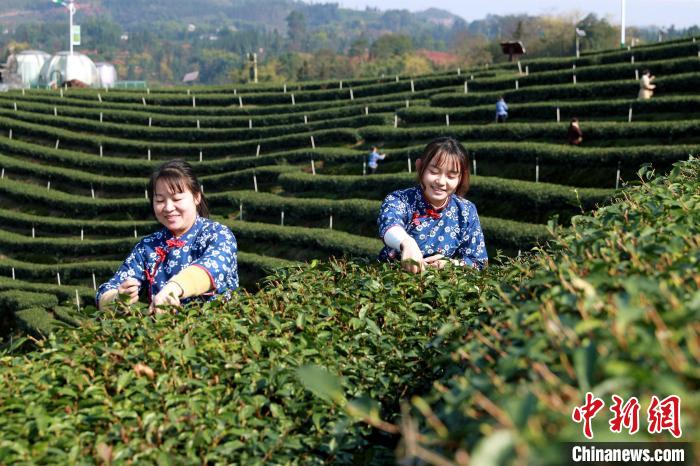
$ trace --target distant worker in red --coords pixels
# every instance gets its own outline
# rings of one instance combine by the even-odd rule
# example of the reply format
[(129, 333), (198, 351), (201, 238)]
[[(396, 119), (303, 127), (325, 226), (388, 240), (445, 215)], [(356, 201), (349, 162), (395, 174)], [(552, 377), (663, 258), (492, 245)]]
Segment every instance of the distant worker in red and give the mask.
[(580, 128), (578, 118), (574, 117), (571, 121), (570, 125), (567, 131), (568, 143), (571, 145), (580, 145), (583, 139), (583, 134)]

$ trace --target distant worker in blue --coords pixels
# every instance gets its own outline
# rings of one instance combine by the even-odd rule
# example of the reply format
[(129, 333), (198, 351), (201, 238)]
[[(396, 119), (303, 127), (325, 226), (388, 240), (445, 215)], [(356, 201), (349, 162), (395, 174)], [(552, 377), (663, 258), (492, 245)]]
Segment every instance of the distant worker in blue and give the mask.
[(370, 174), (375, 174), (378, 167), (378, 160), (384, 160), (387, 154), (379, 154), (377, 146), (372, 146), (371, 151), (369, 155), (368, 162), (368, 166), (370, 170)]
[(504, 96), (500, 96), (496, 104), (496, 122), (501, 123), (505, 123), (508, 116), (508, 106), (504, 100)]
[(427, 145), (421, 157), (416, 162), (417, 186), (392, 192), (385, 199), (381, 207), (378, 219), (379, 235), (386, 246), (380, 251), (379, 260), (385, 261), (400, 260), (404, 269), (415, 274), (429, 267), (442, 268), (448, 264), (479, 269), (487, 266), (488, 258), (483, 234), (475, 205), (464, 197), (470, 186), (468, 152), (456, 139), (443, 137), (434, 140)]

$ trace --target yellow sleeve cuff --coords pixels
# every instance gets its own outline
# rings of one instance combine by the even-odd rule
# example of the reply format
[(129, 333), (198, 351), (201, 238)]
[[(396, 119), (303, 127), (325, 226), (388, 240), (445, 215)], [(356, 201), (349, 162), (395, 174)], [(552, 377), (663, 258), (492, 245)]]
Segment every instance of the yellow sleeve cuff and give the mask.
[(182, 299), (200, 295), (205, 293), (212, 288), (211, 280), (209, 275), (203, 268), (196, 266), (188, 266), (168, 281), (178, 284), (183, 291), (183, 294), (179, 297)]

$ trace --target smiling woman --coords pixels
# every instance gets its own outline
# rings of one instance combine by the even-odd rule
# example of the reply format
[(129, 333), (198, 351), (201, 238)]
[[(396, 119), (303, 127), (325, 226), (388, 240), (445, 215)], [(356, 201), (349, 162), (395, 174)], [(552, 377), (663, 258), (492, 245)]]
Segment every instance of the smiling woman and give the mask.
[(142, 286), (147, 286), (149, 302), (155, 311), (162, 304), (178, 305), (198, 296), (210, 298), (217, 294), (228, 295), (238, 287), (237, 248), (236, 240), (229, 228), (209, 219), (206, 200), (192, 168), (186, 161), (174, 160), (160, 165), (151, 176), (148, 188), (155, 218), (165, 227), (144, 238), (138, 243), (112, 278), (100, 286), (96, 295), (96, 302), (100, 308), (115, 300), (119, 294), (128, 295), (128, 302), (136, 302)]
[(468, 190), (470, 181), (468, 153), (458, 141), (452, 138), (438, 138), (428, 144), (416, 164), (418, 186), (393, 192), (385, 198), (378, 220), (379, 234), (386, 244), (380, 253), (379, 260), (393, 260), (400, 255), (405, 270), (416, 273), (428, 267), (444, 268), (448, 261), (460, 266), (469, 266), (482, 269), (488, 261), (483, 235), (475, 205), (463, 197)]

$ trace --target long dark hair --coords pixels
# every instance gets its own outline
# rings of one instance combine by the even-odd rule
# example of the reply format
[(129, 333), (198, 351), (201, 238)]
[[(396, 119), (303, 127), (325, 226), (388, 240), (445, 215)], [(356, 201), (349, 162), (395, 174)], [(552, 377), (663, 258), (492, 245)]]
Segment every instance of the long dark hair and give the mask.
[(433, 159), (437, 157), (436, 163), (440, 166), (452, 159), (456, 161), (459, 167), (460, 177), (460, 183), (456, 190), (456, 195), (463, 196), (469, 191), (470, 181), (469, 156), (467, 150), (460, 142), (453, 138), (449, 137), (439, 137), (427, 144), (421, 157), (420, 156), (421, 164), (417, 171), (417, 175), (418, 183), (421, 184), (423, 175), (428, 166)]
[(197, 212), (200, 217), (208, 218), (209, 214), (208, 205), (200, 184), (197, 178), (194, 174), (192, 166), (187, 161), (176, 159), (164, 163), (157, 167), (152, 173), (148, 185), (148, 192), (151, 200), (155, 199), (155, 186), (158, 180), (162, 179), (166, 181), (169, 189), (173, 192), (181, 192), (190, 191), (195, 198), (199, 195), (200, 201), (197, 207)]

